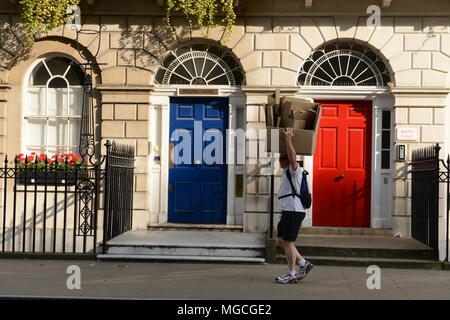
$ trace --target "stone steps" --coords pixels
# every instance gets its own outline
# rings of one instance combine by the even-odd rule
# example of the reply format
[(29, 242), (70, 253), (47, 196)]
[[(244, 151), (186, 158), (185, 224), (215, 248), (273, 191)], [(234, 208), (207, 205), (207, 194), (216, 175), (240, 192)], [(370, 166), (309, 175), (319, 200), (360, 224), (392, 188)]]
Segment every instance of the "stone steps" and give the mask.
[[(363, 267), (367, 267), (373, 265), (383, 268), (417, 269), (432, 269), (439, 270), (448, 269), (443, 262), (433, 260), (411, 259), (378, 258), (349, 257), (335, 256), (305, 256), (305, 258), (312, 262), (314, 265), (331, 266)], [(286, 258), (282, 255), (277, 255), (277, 263), (282, 264), (286, 264)]]
[(148, 224), (147, 229), (155, 231), (210, 231), (231, 232), (243, 232), (243, 226), (229, 225), (204, 224), (170, 223), (166, 223), (164, 224)]
[[(397, 238), (382, 236), (353, 236), (331, 235), (317, 235), (303, 234), (296, 240), (296, 246), (299, 252), (306, 258), (318, 265), (337, 266), (345, 266), (366, 267), (370, 265), (378, 265), (379, 267), (394, 268), (431, 269), (443, 269), (442, 262), (437, 260), (437, 256), (435, 251), (425, 245), (410, 238)], [(283, 250), (277, 246), (275, 263), (287, 263)]]
[(98, 255), (97, 258), (101, 260), (132, 260), (165, 261), (231, 262), (242, 263), (261, 263), (265, 262), (265, 252), (264, 235), (257, 233), (241, 233), (214, 231), (131, 231), (113, 239), (107, 242), (105, 254)]
[(144, 261), (155, 261), (153, 262), (161, 261), (186, 262), (210, 262), (233, 263), (265, 263), (265, 257), (241, 257), (219, 256), (202, 256), (180, 255), (140, 255), (118, 254), (101, 254), (96, 257), (100, 260), (119, 261), (131, 261), (135, 260)]
[[(298, 245), (297, 248), (302, 255), (309, 256), (329, 256), (363, 258), (388, 258), (407, 259), (430, 260), (435, 260), (435, 254), (433, 250), (429, 249), (401, 249), (379, 248), (359, 248), (337, 247), (313, 246), (306, 246)], [(283, 253), (282, 249), (278, 247), (277, 249), (277, 253), (282, 254)]]
[(392, 237), (393, 233), (392, 229), (383, 229), (361, 228), (350, 228), (328, 227), (302, 227), (300, 231), (300, 235), (331, 235), (354, 236), (383, 236)]

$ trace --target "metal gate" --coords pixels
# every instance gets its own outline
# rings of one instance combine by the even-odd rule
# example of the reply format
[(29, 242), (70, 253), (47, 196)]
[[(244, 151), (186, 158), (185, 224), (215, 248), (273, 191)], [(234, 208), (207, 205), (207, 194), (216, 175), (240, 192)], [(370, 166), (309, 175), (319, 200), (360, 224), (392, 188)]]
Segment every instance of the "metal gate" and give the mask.
[[(439, 183), (447, 183), (446, 202), (446, 256), (445, 261), (448, 261), (449, 233), (449, 228), (448, 223), (449, 219), (450, 183), (450, 155), (447, 159), (446, 163), (438, 157), (441, 147), (438, 145), (413, 150), (411, 167), (412, 179), (411, 218), (411, 234), (413, 238), (427, 245), (435, 250), (436, 255), (438, 254), (439, 220)], [(445, 168), (441, 171), (441, 165)]]
[[(2, 253), (29, 253), (97, 254), (100, 245), (111, 238), (131, 229), (133, 200), (134, 148), (115, 144), (105, 143), (107, 153), (100, 161), (95, 162), (92, 156), (81, 157), (68, 154), (51, 158), (41, 155), (18, 155), (11, 164), (6, 156), (4, 160), (4, 165), (0, 170), (0, 249)], [(104, 200), (100, 201), (101, 193)], [(104, 221), (103, 226), (98, 222)]]
[[(108, 152), (108, 156), (106, 159), (105, 186), (105, 196), (104, 207), (105, 211), (104, 220), (104, 224), (103, 243), (125, 232), (131, 230), (132, 226), (133, 200), (134, 163), (134, 148), (130, 146), (113, 144), (110, 149), (107, 144)], [(105, 247), (103, 246), (103, 254)]]

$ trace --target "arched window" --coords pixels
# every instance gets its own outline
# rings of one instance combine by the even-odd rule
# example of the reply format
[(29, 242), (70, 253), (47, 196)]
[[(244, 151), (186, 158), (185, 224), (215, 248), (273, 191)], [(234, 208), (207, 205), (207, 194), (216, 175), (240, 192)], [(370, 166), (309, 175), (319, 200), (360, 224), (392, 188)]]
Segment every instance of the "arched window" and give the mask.
[(25, 141), (27, 154), (34, 152), (39, 153), (54, 154), (58, 152), (71, 153), (77, 153), (80, 136), (80, 124), (84, 90), (83, 91), (84, 72), (75, 62), (65, 57), (43, 58), (33, 69), (28, 81), (25, 115)]
[(297, 81), (299, 85), (328, 86), (385, 86), (391, 81), (389, 70), (381, 57), (371, 49), (367, 47), (352, 41), (333, 41), (323, 45), (311, 53), (301, 67)]
[(198, 43), (181, 47), (169, 52), (163, 61), (156, 75), (156, 83), (166, 85), (170, 84), (179, 85), (224, 85), (231, 86), (244, 84), (244, 75), (240, 65), (230, 51), (231, 50), (210, 45), (206, 43)]

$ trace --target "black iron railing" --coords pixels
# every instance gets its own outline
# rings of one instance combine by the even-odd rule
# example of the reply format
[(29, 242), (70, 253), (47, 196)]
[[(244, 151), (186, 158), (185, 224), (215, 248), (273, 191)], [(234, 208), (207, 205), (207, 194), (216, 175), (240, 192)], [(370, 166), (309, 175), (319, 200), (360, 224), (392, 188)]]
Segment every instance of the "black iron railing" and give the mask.
[[(107, 144), (106, 171), (105, 179), (104, 218), (104, 224), (103, 243), (127, 231), (131, 230), (132, 226), (133, 202), (134, 161), (134, 148), (130, 146), (118, 145), (114, 143), (111, 145)], [(105, 245), (102, 250), (105, 251)]]
[[(97, 253), (100, 239), (107, 240), (131, 229), (133, 201), (134, 149), (125, 146), (114, 144), (106, 143), (107, 153), (100, 162), (89, 161), (71, 165), (68, 160), (60, 166), (51, 165), (48, 159), (38, 162), (37, 157), (32, 164), (26, 156), (23, 162), (17, 156), (11, 164), (6, 156), (0, 171), (0, 228), (1, 252), (44, 253)], [(103, 204), (104, 226), (98, 226), (98, 217), (102, 212), (99, 199), (102, 192), (105, 200)], [(98, 232), (104, 233), (98, 238)]]
[[(425, 244), (434, 249), (437, 255), (439, 247), (439, 183), (447, 183), (446, 202), (446, 256), (445, 261), (448, 261), (449, 239), (449, 231), (450, 187), (450, 155), (447, 159), (447, 163), (440, 159), (439, 154), (441, 147), (437, 143), (436, 145), (415, 150), (412, 153), (412, 166), (411, 170), (412, 176), (411, 215), (411, 234), (413, 238)], [(445, 170), (441, 170), (441, 164), (444, 166)]]

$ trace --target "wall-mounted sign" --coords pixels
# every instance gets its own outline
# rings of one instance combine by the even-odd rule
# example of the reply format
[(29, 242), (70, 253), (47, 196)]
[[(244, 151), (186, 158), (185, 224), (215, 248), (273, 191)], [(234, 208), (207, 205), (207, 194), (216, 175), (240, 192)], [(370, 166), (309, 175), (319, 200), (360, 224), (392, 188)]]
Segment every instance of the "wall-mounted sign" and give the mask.
[(417, 141), (418, 137), (418, 135), (417, 128), (413, 127), (399, 127), (401, 128), (397, 128), (397, 140), (416, 141)]
[(178, 93), (180, 94), (178, 95), (218, 95), (220, 90), (216, 89), (196, 88), (195, 88), (180, 88)]

